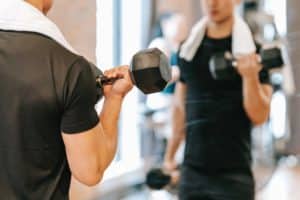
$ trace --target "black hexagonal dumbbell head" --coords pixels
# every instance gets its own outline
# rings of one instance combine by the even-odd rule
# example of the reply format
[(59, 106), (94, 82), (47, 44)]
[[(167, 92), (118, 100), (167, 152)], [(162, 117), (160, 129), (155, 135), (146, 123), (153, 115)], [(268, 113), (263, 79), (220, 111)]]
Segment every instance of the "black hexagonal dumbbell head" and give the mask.
[(171, 180), (171, 176), (167, 174), (166, 174), (161, 170), (163, 169), (155, 168), (157, 169), (153, 169), (148, 172), (146, 178), (146, 185), (150, 188), (154, 190), (158, 190), (162, 189), (168, 185), (170, 184)]
[(143, 50), (134, 55), (131, 64), (132, 78), (135, 84), (144, 94), (148, 94), (162, 91), (166, 86), (171, 79), (171, 73), (169, 63), (167, 58), (158, 48), (149, 49)]
[[(140, 51), (134, 55), (131, 64), (130, 69), (131, 67), (131, 73), (130, 73), (132, 81), (144, 94), (148, 94), (162, 91), (166, 87), (168, 83), (171, 79), (171, 69), (167, 58), (157, 47), (152, 49), (148, 49)], [(103, 94), (103, 85), (108, 84), (112, 84), (118, 78), (110, 79), (104, 76), (100, 69), (98, 69), (95, 65), (91, 64), (91, 67), (94, 73), (96, 78), (96, 82), (98, 97), (98, 99), (102, 98)]]

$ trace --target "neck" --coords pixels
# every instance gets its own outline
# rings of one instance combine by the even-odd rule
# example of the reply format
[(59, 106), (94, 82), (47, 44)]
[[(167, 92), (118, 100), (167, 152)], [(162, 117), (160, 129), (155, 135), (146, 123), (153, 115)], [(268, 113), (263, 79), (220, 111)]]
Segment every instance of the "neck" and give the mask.
[(27, 2), (42, 12), (43, 12), (43, 2), (39, 0), (24, 0)]
[(207, 30), (207, 34), (209, 37), (216, 38), (223, 38), (228, 36), (231, 35), (234, 21), (234, 16), (231, 16), (219, 22), (209, 22), (208, 25)]

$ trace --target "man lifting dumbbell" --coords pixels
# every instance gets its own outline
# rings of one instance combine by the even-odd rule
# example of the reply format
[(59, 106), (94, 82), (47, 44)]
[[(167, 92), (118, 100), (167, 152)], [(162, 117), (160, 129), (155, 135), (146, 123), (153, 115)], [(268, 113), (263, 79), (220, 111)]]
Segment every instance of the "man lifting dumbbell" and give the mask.
[[(127, 65), (108, 70), (103, 74), (82, 57), (78, 55), (66, 41), (56, 25), (44, 16), (51, 7), (51, 0), (6, 0), (1, 2), (0, 11), (0, 74), (1, 78), (0, 111), (1, 120), (0, 149), (0, 193), (6, 199), (41, 199), (46, 200), (55, 199), (59, 200), (68, 199), (71, 174), (81, 182), (87, 185), (96, 185), (102, 178), (103, 174), (115, 155), (117, 144), (117, 125), (122, 102), (125, 96), (133, 86), (133, 82), (147, 93), (162, 90), (169, 78), (169, 67), (163, 64), (168, 62), (161, 53), (155, 49), (138, 53), (133, 60), (131, 74)], [(105, 96), (102, 110), (99, 117), (94, 109), (97, 99), (103, 94)], [(96, 75), (100, 75), (101, 88), (96, 89)], [(143, 78), (146, 82), (142, 83)]]
[[(174, 160), (175, 153), (181, 141), (186, 140), (184, 159), (181, 169), (179, 192), (179, 200), (254, 200), (254, 181), (251, 169), (251, 138), (250, 133), (252, 124), (258, 125), (263, 123), (267, 120), (269, 113), (272, 88), (269, 82), (268, 70), (263, 69), (256, 54), (256, 47), (248, 26), (234, 11), (239, 0), (201, 0), (205, 15), (194, 27), (190, 35), (180, 49), (179, 64), (181, 75), (180, 82), (176, 85), (173, 122), (173, 136), (168, 142), (164, 165), (166, 170), (173, 171), (177, 166)], [(216, 53), (230, 51), (237, 59), (237, 68), (238, 75), (228, 80), (215, 80), (209, 69), (209, 61)]]

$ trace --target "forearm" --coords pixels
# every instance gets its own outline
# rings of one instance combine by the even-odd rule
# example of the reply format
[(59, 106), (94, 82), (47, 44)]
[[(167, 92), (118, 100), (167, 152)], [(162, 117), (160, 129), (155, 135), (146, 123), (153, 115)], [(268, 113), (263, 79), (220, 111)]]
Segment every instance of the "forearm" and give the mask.
[(185, 137), (184, 115), (183, 111), (179, 108), (175, 108), (173, 111), (172, 116), (172, 133), (173, 133), (171, 137), (168, 141), (165, 157), (165, 160), (173, 160), (178, 149), (181, 143)]
[(267, 119), (269, 115), (270, 107), (270, 96), (267, 91), (263, 90), (263, 86), (260, 82), (258, 74), (257, 76), (251, 77), (243, 78), (243, 88), (244, 106), (245, 110), (249, 117), (252, 122), (257, 125), (260, 124), (264, 123)]
[(175, 155), (183, 139), (183, 137), (172, 136), (168, 141), (165, 157), (165, 161), (172, 160), (174, 160)]
[(123, 97), (114, 96), (114, 97), (105, 98), (102, 111), (99, 116), (100, 118), (101, 124), (103, 128), (103, 133), (101, 139), (101, 143), (99, 151), (99, 158), (101, 161), (101, 168), (106, 169), (114, 158), (117, 149), (118, 139), (118, 124), (121, 107), (123, 99)]

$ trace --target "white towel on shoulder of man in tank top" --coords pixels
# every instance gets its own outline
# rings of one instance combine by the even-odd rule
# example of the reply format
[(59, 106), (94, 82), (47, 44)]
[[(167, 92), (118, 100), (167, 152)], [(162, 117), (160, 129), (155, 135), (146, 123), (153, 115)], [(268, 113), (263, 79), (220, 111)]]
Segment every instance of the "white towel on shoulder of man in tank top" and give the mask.
[(0, 30), (10, 31), (31, 32), (38, 33), (48, 37), (54, 40), (60, 44), (73, 53), (78, 54), (73, 48), (67, 41), (62, 33), (55, 23), (53, 22), (47, 17), (39, 10), (23, 0), (2, 0), (0, 8)]
[[(235, 56), (246, 54), (255, 53), (256, 49), (255, 43), (251, 32), (249, 27), (246, 23), (241, 17), (236, 14), (234, 16), (234, 21), (232, 35), (232, 54)], [(207, 27), (208, 19), (209, 18), (205, 17), (199, 21), (193, 28), (187, 40), (182, 44), (180, 52), (180, 57), (188, 61), (192, 61), (194, 57), (205, 36)]]

